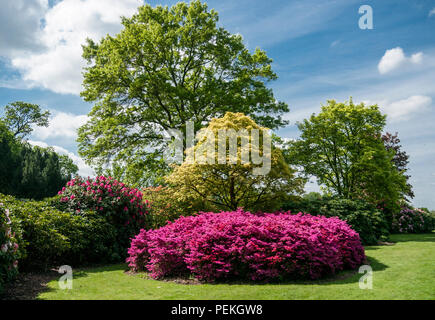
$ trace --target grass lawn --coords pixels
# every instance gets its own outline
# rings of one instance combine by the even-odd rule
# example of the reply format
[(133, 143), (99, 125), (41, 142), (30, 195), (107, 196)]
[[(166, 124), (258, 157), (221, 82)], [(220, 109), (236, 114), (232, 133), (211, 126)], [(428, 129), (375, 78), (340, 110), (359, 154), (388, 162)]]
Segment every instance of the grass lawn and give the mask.
[(125, 273), (126, 265), (118, 265), (74, 271), (73, 290), (60, 290), (57, 281), (51, 281), (48, 285), (48, 290), (39, 294), (38, 299), (50, 300), (55, 299), (144, 299), (199, 299), (203, 300), (214, 299), (360, 299), (435, 299), (435, 233), (416, 235), (392, 235), (390, 240), (396, 244), (389, 246), (374, 246), (366, 247), (366, 252), (373, 270), (373, 290), (360, 290), (358, 281), (361, 275), (353, 272), (345, 272), (340, 274), (334, 279), (306, 282), (292, 282), (276, 284), (206, 284), (188, 285), (147, 279), (144, 275), (130, 275)]

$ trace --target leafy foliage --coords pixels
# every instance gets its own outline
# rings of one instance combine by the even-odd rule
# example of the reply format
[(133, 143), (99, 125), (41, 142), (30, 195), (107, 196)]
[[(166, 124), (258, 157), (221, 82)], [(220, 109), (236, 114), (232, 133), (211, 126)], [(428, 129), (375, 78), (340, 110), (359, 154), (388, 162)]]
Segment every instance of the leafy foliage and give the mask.
[(16, 221), (12, 221), (9, 209), (5, 208), (4, 204), (0, 202), (0, 296), (4, 289), (4, 285), (14, 279), (14, 278), (18, 273), (18, 260), (20, 257), (19, 245), (17, 240), (21, 235), (21, 231)]
[(100, 216), (105, 218), (110, 224), (116, 228), (117, 236), (117, 244), (126, 251), (129, 243), (130, 237), (134, 236), (140, 229), (146, 226), (146, 217), (149, 205), (148, 200), (143, 199), (142, 193), (137, 189), (130, 188), (123, 183), (116, 180), (110, 177), (99, 176), (94, 179), (83, 179), (78, 177), (68, 182), (66, 187), (59, 191), (60, 201), (66, 209), (77, 215), (81, 215), (83, 211), (91, 210), (97, 212)]
[(146, 217), (147, 221), (147, 227), (151, 229), (156, 229), (166, 225), (168, 221), (173, 221), (181, 216), (188, 216), (193, 215), (201, 211), (205, 211), (214, 210), (215, 208), (209, 205), (200, 199), (187, 198), (183, 200), (179, 198), (174, 188), (160, 186), (158, 187), (149, 187), (142, 190), (143, 197), (148, 200), (150, 205), (149, 209), (149, 213)]
[(258, 280), (268, 280), (288, 278), (317, 278), (345, 269), (354, 269), (366, 259), (358, 234), (343, 221), (336, 218), (315, 217), (310, 215), (270, 214), (256, 215), (239, 210), (234, 212), (205, 213), (192, 217), (183, 217), (157, 230), (142, 231), (132, 241), (129, 251), (130, 256), (127, 260), (133, 270), (149, 270), (153, 278), (190, 273), (200, 280), (211, 281), (230, 278)]
[(0, 121), (0, 192), (23, 198), (42, 199), (56, 194), (61, 187), (77, 173), (78, 168), (67, 155), (59, 155), (50, 148), (41, 148), (37, 146), (33, 146), (14, 137), (12, 133), (2, 121)]
[(168, 143), (163, 138), (163, 130), (174, 129), (185, 131), (186, 121), (194, 121), (196, 131), (214, 117), (221, 117), (228, 111), (241, 112), (250, 116), (260, 124), (274, 129), (287, 123), (280, 116), (289, 110), (286, 104), (276, 100), (271, 89), (264, 84), (277, 78), (271, 67), (271, 60), (264, 51), (257, 49), (252, 54), (246, 48), (240, 35), (231, 34), (223, 28), (218, 26), (218, 14), (199, 1), (193, 1), (189, 4), (180, 2), (169, 8), (160, 6), (154, 8), (149, 5), (141, 6), (132, 18), (122, 20), (123, 29), (114, 37), (108, 35), (98, 43), (89, 40), (83, 48), (83, 56), (89, 64), (84, 73), (84, 90), (81, 94), (86, 101), (95, 102), (88, 122), (79, 129), (79, 154), (95, 167), (100, 168), (105, 164), (122, 166), (125, 170), (116, 170), (124, 175), (115, 177), (132, 184), (139, 182), (143, 186), (152, 185), (158, 177), (153, 176), (152, 161), (164, 166), (161, 161), (162, 153)]
[[(409, 163), (409, 156), (406, 152), (402, 150), (402, 146), (400, 145), (400, 141), (397, 131), (394, 135), (388, 132), (382, 135), (382, 140), (384, 144), (386, 149), (393, 152), (394, 156), (392, 160), (394, 165), (399, 172), (403, 173), (407, 180), (409, 181), (410, 176), (405, 174), (408, 170), (407, 166)], [(412, 189), (412, 185), (408, 181), (407, 183), (408, 190), (404, 191), (409, 198), (414, 198), (414, 193)]]
[(66, 264), (76, 266), (97, 263), (120, 261), (122, 252), (116, 244), (116, 229), (102, 217), (95, 213), (90, 211), (83, 212), (81, 216), (66, 212), (60, 211), (52, 207), (48, 201), (19, 201), (12, 197), (0, 195), (0, 200), (9, 207), (12, 221), (18, 221), (23, 231), (22, 239), (19, 243), (23, 251), (20, 261), (20, 270), (45, 270), (50, 267)]
[(385, 116), (380, 113), (377, 105), (366, 106), (362, 103), (358, 105), (353, 104), (352, 99), (347, 103), (338, 103), (331, 99), (318, 115), (314, 115), (298, 124), (301, 134), (299, 139), (290, 143), (290, 147), (286, 155), (288, 162), (301, 166), (305, 174), (315, 176), (320, 184), (329, 192), (348, 199), (363, 198), (375, 204), (384, 201), (389, 208), (396, 207), (403, 198), (403, 194), (409, 192), (405, 176), (393, 165), (394, 152), (386, 150), (381, 138), (381, 133), (385, 125)]
[(33, 130), (32, 125), (43, 127), (48, 127), (50, 112), (48, 110), (43, 112), (39, 106), (35, 104), (32, 104), (20, 101), (17, 101), (5, 106), (5, 115), (3, 119), (12, 132), (15, 137), (20, 137), (22, 138), (30, 134)]
[[(226, 145), (225, 163), (220, 162), (218, 149), (220, 145), (213, 140), (221, 130), (232, 130), (240, 133), (245, 129), (244, 137), (249, 141), (253, 129), (258, 129), (262, 138), (267, 133), (266, 129), (259, 126), (249, 117), (239, 113), (227, 112), (224, 117), (213, 119), (205, 130), (213, 133), (213, 138), (210, 142), (210, 136), (205, 135), (193, 148), (186, 151), (188, 153), (202, 156), (202, 150), (206, 148), (208, 144), (212, 144), (211, 149), (216, 151), (214, 155), (205, 154), (213, 161), (204, 163), (199, 159), (195, 158), (193, 162), (186, 158), (183, 164), (175, 168), (173, 172), (167, 179), (168, 183), (174, 187), (175, 193), (180, 199), (194, 198), (203, 200), (220, 209), (226, 209), (235, 210), (240, 207), (255, 211), (262, 210), (271, 210), (279, 208), (282, 200), (292, 193), (302, 192), (303, 180), (294, 176), (294, 171), (286, 163), (280, 149), (274, 147), (269, 154), (263, 148), (263, 142), (261, 138), (257, 148), (252, 144), (241, 146), (241, 138), (237, 138), (237, 159), (230, 158), (228, 139), (224, 141)], [(255, 164), (252, 159), (252, 152), (256, 148), (257, 153), (268, 159), (271, 167), (269, 173), (256, 175), (254, 169), (263, 166)], [(243, 163), (241, 148), (251, 147), (251, 154), (248, 163)]]
[(357, 199), (355, 200), (335, 198), (325, 197), (312, 197), (300, 198), (294, 198), (283, 206), (283, 210), (290, 210), (294, 213), (302, 212), (329, 217), (337, 217), (347, 222), (359, 235), (363, 244), (368, 245), (373, 245), (378, 243), (378, 241), (383, 241), (387, 240), (389, 233), (389, 227), (383, 211), (370, 204), (365, 201)]
[(393, 222), (392, 226), (393, 232), (398, 233), (429, 233), (435, 229), (435, 216), (432, 215), (427, 211), (420, 209), (414, 209), (408, 206), (404, 206), (401, 210), (393, 215)]

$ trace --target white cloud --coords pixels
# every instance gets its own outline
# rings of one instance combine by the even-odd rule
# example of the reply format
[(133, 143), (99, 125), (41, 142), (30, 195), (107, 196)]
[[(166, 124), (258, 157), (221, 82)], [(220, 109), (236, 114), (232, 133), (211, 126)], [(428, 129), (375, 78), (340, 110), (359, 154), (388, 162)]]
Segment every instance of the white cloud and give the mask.
[(410, 58), (406, 57), (404, 53), (402, 48), (398, 47), (386, 51), (384, 55), (381, 59), (378, 65), (378, 69), (381, 74), (385, 74), (404, 66), (407, 64), (419, 64), (423, 61), (423, 56), (422, 52), (415, 53)]
[(56, 152), (63, 155), (68, 155), (78, 167), (79, 169), (79, 175), (86, 177), (90, 177), (95, 176), (95, 174), (94, 170), (85, 163), (84, 160), (73, 153), (59, 146), (51, 146), (46, 143), (41, 141), (37, 141), (29, 140), (28, 142), (32, 145), (38, 146), (43, 148), (52, 147), (54, 150)]
[(39, 139), (44, 140), (51, 138), (75, 138), (77, 135), (77, 129), (84, 124), (85, 124), (88, 118), (87, 115), (75, 115), (67, 113), (55, 111), (52, 111), (53, 115), (50, 119), (48, 127), (35, 127), (32, 133), (32, 137)]
[(386, 113), (388, 117), (392, 122), (396, 122), (404, 120), (407, 120), (416, 114), (421, 113), (427, 111), (432, 104), (432, 98), (428, 96), (415, 95), (407, 98), (389, 103), (380, 103), (380, 107), (382, 111)]
[(434, 14), (435, 16), (435, 8), (432, 8), (429, 13), (429, 17), (433, 16)]
[(0, 56), (11, 56), (19, 52), (32, 51), (34, 52), (43, 48), (42, 43), (38, 43), (37, 39), (40, 35), (40, 27), (42, 23), (41, 19), (46, 11), (48, 10), (48, 0), (35, 0), (31, 1), (25, 0), (0, 0), (1, 9), (0, 12)]
[(12, 57), (12, 66), (16, 68), (22, 73), (23, 79), (35, 86), (43, 87), (58, 93), (71, 94), (77, 94), (81, 91), (82, 75), (82, 69), (85, 65), (82, 55), (82, 45), (87, 37), (98, 41), (107, 34), (115, 34), (121, 30), (120, 16), (131, 16), (143, 2), (139, 0), (105, 0), (103, 6), (100, 0), (64, 0), (57, 3), (51, 8), (47, 9), (42, 17), (45, 25), (38, 34), (38, 40), (40, 45), (47, 49), (42, 52), (34, 52)]
[(418, 53), (413, 54), (410, 59), (411, 63), (418, 64), (420, 64), (422, 62), (423, 58), (423, 54), (422, 52), (418, 52)]

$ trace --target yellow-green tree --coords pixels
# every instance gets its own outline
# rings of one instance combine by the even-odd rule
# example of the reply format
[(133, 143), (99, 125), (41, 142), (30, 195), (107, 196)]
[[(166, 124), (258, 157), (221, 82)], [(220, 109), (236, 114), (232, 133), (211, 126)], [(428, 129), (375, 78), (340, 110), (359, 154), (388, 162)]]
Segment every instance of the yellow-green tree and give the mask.
[(302, 192), (304, 180), (295, 176), (295, 172), (285, 161), (280, 149), (272, 145), (268, 146), (269, 137), (268, 129), (258, 125), (249, 117), (241, 113), (227, 112), (224, 117), (212, 119), (207, 127), (200, 132), (197, 143), (191, 148), (186, 151), (186, 160), (179, 166), (175, 167), (171, 175), (167, 177), (167, 181), (172, 185), (181, 199), (194, 197), (199, 198), (221, 209), (235, 210), (240, 207), (253, 211), (278, 209), (281, 203), (288, 195)]

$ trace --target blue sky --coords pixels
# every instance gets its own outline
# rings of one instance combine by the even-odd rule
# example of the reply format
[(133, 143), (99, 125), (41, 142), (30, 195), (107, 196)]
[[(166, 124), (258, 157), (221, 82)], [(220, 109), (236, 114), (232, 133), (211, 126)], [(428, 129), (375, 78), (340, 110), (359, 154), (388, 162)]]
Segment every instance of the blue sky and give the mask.
[[(399, 0), (365, 1), (342, 0), (328, 1), (307, 0), (301, 1), (221, 0), (206, 2), (219, 12), (221, 25), (233, 33), (241, 33), (249, 49), (263, 48), (274, 61), (272, 66), (280, 79), (270, 84), (277, 98), (288, 103), (292, 111), (285, 116), (292, 123), (278, 132), (282, 137), (295, 138), (298, 134), (295, 123), (320, 110), (320, 106), (330, 99), (347, 100), (351, 95), (356, 102), (377, 103), (388, 116), (387, 130), (399, 133), (403, 147), (410, 155), (410, 172), (416, 195), (413, 204), (435, 209), (435, 112), (435, 0)], [(30, 139), (34, 144), (55, 146), (57, 151), (69, 154), (79, 166), (82, 174), (91, 174), (90, 170), (76, 154), (75, 129), (86, 121), (86, 116), (92, 106), (80, 99), (82, 58), (80, 45), (86, 36), (97, 40), (107, 33), (114, 34), (120, 30), (119, 15), (132, 15), (142, 0), (0, 0), (0, 107), (17, 100), (35, 103), (53, 111), (50, 128), (36, 129)], [(363, 5), (370, 5), (373, 10), (373, 30), (361, 30), (357, 24), (361, 16), (357, 10)], [(151, 5), (172, 5), (177, 1), (149, 1)], [(309, 183), (306, 190), (317, 190), (315, 183)]]

